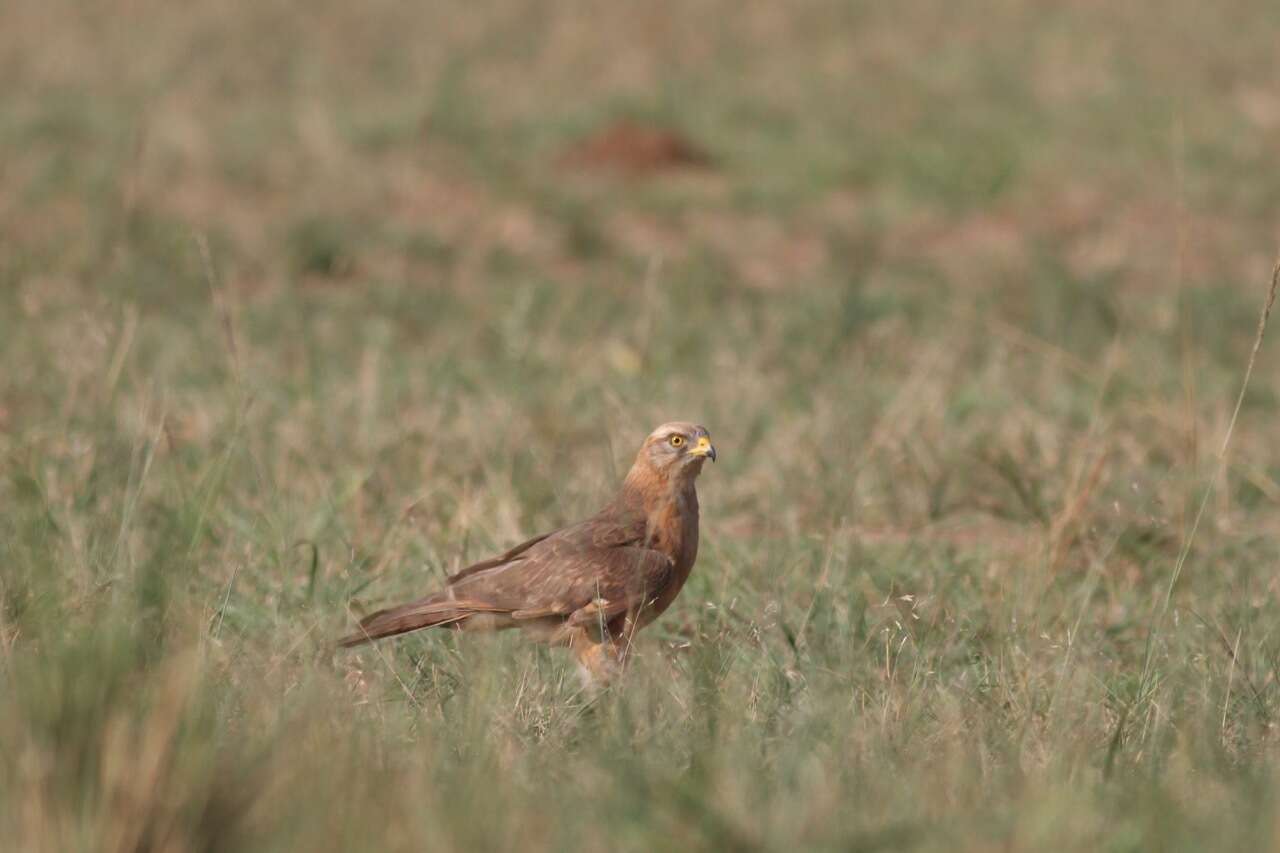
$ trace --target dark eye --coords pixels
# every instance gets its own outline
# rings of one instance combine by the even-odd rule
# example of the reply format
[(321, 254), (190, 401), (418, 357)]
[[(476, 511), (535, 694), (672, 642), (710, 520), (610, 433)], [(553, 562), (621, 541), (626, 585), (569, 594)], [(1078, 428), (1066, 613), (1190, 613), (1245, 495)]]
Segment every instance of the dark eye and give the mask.
[(685, 444), (685, 439), (682, 435), (676, 434), (670, 437), (669, 439), (671, 446), (678, 448)]

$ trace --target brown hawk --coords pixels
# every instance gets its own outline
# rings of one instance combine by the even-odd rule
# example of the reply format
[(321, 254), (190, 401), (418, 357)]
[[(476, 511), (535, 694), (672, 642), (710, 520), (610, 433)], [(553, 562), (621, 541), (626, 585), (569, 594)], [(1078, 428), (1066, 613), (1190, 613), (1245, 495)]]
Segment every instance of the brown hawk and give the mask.
[(647, 437), (616, 496), (602, 510), (584, 521), (533, 538), (496, 557), (478, 562), (449, 577), (442, 590), (410, 603), (376, 612), (362, 619), (356, 632), (340, 640), (343, 647), (435, 626), (447, 626), (466, 631), (488, 631), (515, 628), (542, 642), (572, 648), (587, 680), (605, 681), (623, 666), (635, 632), (659, 616), (673, 601), (689, 576), (697, 554), (699, 517), (695, 481), (706, 459), (717, 459), (706, 428), (683, 421), (661, 425)]

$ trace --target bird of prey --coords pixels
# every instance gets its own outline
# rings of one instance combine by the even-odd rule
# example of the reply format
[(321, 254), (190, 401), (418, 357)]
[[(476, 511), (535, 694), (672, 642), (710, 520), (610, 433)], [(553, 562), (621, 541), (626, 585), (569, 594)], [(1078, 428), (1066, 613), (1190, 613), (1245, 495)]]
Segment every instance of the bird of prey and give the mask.
[(695, 483), (706, 459), (717, 459), (705, 426), (674, 421), (658, 427), (645, 440), (618, 493), (601, 511), (581, 522), (530, 539), (496, 557), (478, 562), (449, 577), (443, 589), (413, 602), (373, 613), (360, 621), (357, 631), (339, 641), (345, 647), (438, 625), (465, 631), (521, 630), (531, 638), (573, 650), (585, 683), (605, 683), (623, 667), (635, 632), (655, 619), (672, 603), (690, 574), (697, 555), (699, 514)]

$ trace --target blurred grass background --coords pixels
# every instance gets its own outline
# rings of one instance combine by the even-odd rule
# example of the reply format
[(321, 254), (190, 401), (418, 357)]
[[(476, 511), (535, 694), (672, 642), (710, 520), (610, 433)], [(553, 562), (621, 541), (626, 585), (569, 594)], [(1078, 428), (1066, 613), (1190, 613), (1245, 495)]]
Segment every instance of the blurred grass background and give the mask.
[[(1041, 4), (1029, 0), (594, 4), (485, 0), (472, 4), (21, 0), (0, 10), (0, 845), (30, 851), (617, 849), (1258, 850), (1280, 846), (1280, 635), (1276, 347), (1264, 345), (1230, 451), (1164, 618), (1162, 602), (1228, 425), (1277, 246), (1280, 193), (1280, 5), (1263, 1)], [(327, 645), (360, 611), (424, 592), (452, 569), (597, 508), (651, 426), (676, 417), (707, 424), (723, 460), (702, 477), (703, 549), (694, 576), (673, 609), (645, 633), (626, 685), (588, 704), (563, 656), (504, 637), (474, 643), (435, 633), (333, 657)], [(616, 126), (661, 128), (706, 155), (702, 167), (630, 169), (577, 155), (595, 134)]]

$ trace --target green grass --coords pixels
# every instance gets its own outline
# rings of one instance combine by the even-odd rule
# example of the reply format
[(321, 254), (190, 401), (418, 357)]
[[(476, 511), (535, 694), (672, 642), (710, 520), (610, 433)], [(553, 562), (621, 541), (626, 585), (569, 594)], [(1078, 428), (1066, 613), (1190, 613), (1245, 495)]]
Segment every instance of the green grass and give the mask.
[[(0, 28), (0, 770), (0, 848), (39, 851), (617, 849), (992, 850), (1261, 850), (1280, 846), (1280, 635), (1276, 346), (1264, 344), (1219, 477), (1219, 453), (1248, 361), (1275, 251), (1278, 14), (1263, 0), (1108, 9), (1104, 4), (807, 2), (605, 7), (498, 0), (446, 11), (404, 2), (116, 6), (67, 2), (17, 5)], [(722, 459), (702, 477), (703, 545), (695, 574), (673, 608), (644, 634), (625, 682), (589, 702), (564, 655), (518, 642), (430, 633), (335, 656), (329, 646), (358, 613), (427, 591), (454, 568), (593, 510), (610, 494), (647, 429), (673, 417), (706, 423)], [(560, 158), (583, 134), (620, 116), (680, 129), (715, 158), (713, 170), (642, 177), (583, 173)], [(1215, 487), (1164, 611), (1175, 568), (1208, 485)]]

